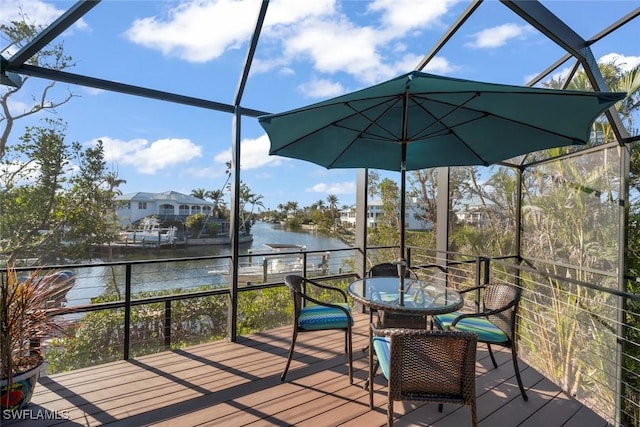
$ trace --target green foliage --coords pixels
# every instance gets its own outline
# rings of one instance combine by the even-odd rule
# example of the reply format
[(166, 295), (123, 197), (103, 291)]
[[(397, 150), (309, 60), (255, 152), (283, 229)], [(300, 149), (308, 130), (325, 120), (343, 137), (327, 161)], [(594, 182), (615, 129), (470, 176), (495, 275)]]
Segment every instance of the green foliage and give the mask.
[(244, 335), (285, 325), (290, 324), (293, 314), (293, 307), (289, 290), (284, 288), (269, 288), (260, 290), (241, 292), (238, 298), (238, 311), (239, 315), (238, 328), (238, 334)]
[[(86, 314), (67, 328), (67, 334), (57, 339), (47, 351), (47, 359), (50, 364), (49, 373), (55, 373), (87, 367), (122, 359), (124, 336), (124, 309), (93, 311)], [(226, 335), (227, 309), (228, 299), (225, 295), (188, 299), (174, 300), (171, 304), (171, 348), (181, 348), (215, 340), (223, 339)], [(134, 306), (131, 310), (130, 356), (134, 357), (166, 350), (164, 324), (165, 304), (161, 302)], [(184, 293), (180, 288), (161, 291), (143, 292), (135, 295), (134, 300), (138, 299)], [(112, 295), (106, 295), (92, 301), (93, 303), (108, 302), (119, 299)], [(203, 291), (211, 288), (203, 286), (197, 290)]]
[(302, 229), (300, 220), (296, 217), (291, 217), (293, 218), (288, 218), (286, 221), (286, 228), (294, 231)]
[(28, 127), (20, 142), (7, 148), (7, 154), (0, 163), (0, 167), (4, 172), (0, 189), (0, 236), (0, 252), (8, 256), (10, 261), (19, 258), (37, 258), (41, 260), (63, 258), (68, 260), (85, 259), (95, 245), (114, 241), (117, 235), (115, 212), (114, 190), (107, 185), (107, 171), (101, 142), (95, 146), (83, 149), (77, 142), (69, 145), (64, 142), (66, 124), (60, 120), (45, 119), (43, 126)]
[(185, 225), (189, 230), (192, 237), (196, 238), (200, 237), (200, 233), (203, 228), (204, 224), (206, 220), (206, 214), (198, 213), (193, 215), (188, 216), (185, 222)]
[[(29, 91), (30, 76), (24, 76), (21, 88), (3, 87), (0, 97), (1, 114), (0, 147), (0, 253), (8, 257), (10, 262), (18, 258), (37, 258), (40, 262), (62, 258), (71, 261), (90, 256), (92, 246), (115, 240), (117, 233), (114, 197), (117, 193), (116, 187), (125, 181), (118, 180), (114, 173), (107, 172), (101, 142), (92, 147), (84, 148), (77, 142), (65, 143), (66, 123), (61, 119), (45, 117), (39, 126), (26, 127), (20, 138), (12, 137), (12, 130), (19, 129), (18, 120), (44, 113), (55, 114), (58, 108), (77, 96), (70, 92), (58, 99), (53, 98), (55, 82), (50, 82), (36, 92), (20, 98), (20, 103), (29, 98), (32, 103), (19, 109), (11, 108), (12, 97), (20, 92)], [(44, 29), (29, 23), (26, 15), (21, 14), (20, 19), (0, 26), (0, 32), (12, 51), (24, 48)], [(63, 70), (75, 65), (71, 57), (65, 54), (63, 43), (52, 43), (27, 59), (27, 64), (54, 70)]]
[[(56, 373), (88, 367), (122, 359), (124, 336), (124, 309), (89, 312), (66, 328), (66, 334), (56, 339), (47, 350), (48, 373)], [(224, 339), (227, 333), (228, 296), (223, 295), (175, 300), (171, 302), (171, 348), (181, 348), (207, 342)], [(239, 293), (238, 302), (238, 334), (245, 335), (291, 324), (293, 313), (293, 305), (289, 289), (282, 287), (252, 290)], [(164, 312), (165, 302), (131, 306), (130, 357), (165, 351)], [(180, 294), (184, 292), (180, 289), (138, 293), (133, 297), (134, 301), (144, 298)], [(106, 294), (93, 300), (94, 304), (116, 301), (120, 299), (116, 294)], [(346, 290), (349, 281), (339, 281), (332, 284)], [(334, 295), (322, 291), (314, 296), (324, 299)], [(211, 288), (203, 285), (198, 290), (203, 291)]]
[[(640, 379), (639, 375), (640, 371), (640, 330), (640, 301), (629, 301), (626, 314), (627, 330), (627, 337), (625, 341), (624, 380), (629, 386), (624, 390), (629, 403), (624, 408), (627, 415), (626, 425), (638, 425), (640, 421), (640, 391)], [(634, 204), (631, 209), (629, 223), (627, 230), (629, 244), (628, 269), (630, 278), (640, 278), (640, 205)], [(628, 292), (640, 295), (640, 282), (632, 279), (627, 281)], [(640, 163), (635, 165), (640, 168)]]

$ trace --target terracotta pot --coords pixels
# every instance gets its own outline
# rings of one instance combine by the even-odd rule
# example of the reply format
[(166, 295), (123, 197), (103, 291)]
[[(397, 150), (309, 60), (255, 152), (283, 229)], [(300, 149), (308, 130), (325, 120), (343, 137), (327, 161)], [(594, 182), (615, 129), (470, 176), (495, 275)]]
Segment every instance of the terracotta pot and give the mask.
[(11, 389), (7, 391), (7, 378), (0, 380), (0, 408), (2, 411), (6, 410), (15, 411), (23, 409), (30, 403), (35, 386), (39, 378), (42, 363), (41, 361), (38, 365), (31, 369), (14, 376)]

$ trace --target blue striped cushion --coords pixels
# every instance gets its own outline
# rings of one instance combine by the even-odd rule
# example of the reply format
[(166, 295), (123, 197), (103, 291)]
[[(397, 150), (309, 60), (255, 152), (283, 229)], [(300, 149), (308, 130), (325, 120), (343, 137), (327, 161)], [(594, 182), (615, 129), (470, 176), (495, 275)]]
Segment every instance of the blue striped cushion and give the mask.
[[(485, 318), (481, 317), (474, 317), (470, 318), (465, 318), (456, 323), (455, 328), (458, 330), (472, 332), (478, 335), (478, 340), (483, 342), (496, 343), (503, 343), (508, 341), (508, 338), (505, 333)], [(455, 312), (434, 316), (434, 320), (441, 329), (448, 329), (455, 318), (463, 313)]]
[[(347, 317), (344, 312), (338, 309), (330, 307), (316, 305), (302, 308), (300, 314), (298, 322), (299, 329), (312, 330), (335, 329), (342, 328), (347, 328), (348, 324)], [(350, 311), (348, 304), (344, 303), (334, 304), (345, 307)], [(351, 321), (353, 326), (353, 317)]]
[(380, 367), (384, 376), (388, 381), (389, 375), (390, 349), (390, 337), (373, 337), (373, 347), (375, 351), (378, 361)]

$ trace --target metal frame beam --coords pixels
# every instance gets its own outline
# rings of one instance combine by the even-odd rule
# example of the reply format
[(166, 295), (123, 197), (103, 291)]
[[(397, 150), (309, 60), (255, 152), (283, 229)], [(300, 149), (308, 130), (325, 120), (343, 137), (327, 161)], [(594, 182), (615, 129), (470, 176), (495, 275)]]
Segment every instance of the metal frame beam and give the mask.
[(231, 239), (231, 259), (234, 267), (231, 272), (231, 287), (230, 291), (231, 299), (228, 326), (228, 339), (234, 343), (237, 339), (238, 283), (237, 268), (239, 264), (239, 231), (240, 213), (241, 161), (241, 131), (242, 109), (240, 105), (257, 45), (265, 18), (269, 2), (268, 0), (263, 0), (261, 6), (238, 86), (233, 107), (234, 111), (233, 128), (231, 172), (232, 170), (231, 189), (232, 198), (231, 205), (230, 235)]
[(76, 3), (57, 19), (40, 33), (9, 59), (9, 67), (22, 65), (47, 45), (59, 35), (70, 27), (78, 20), (97, 5), (102, 0), (81, 0)]

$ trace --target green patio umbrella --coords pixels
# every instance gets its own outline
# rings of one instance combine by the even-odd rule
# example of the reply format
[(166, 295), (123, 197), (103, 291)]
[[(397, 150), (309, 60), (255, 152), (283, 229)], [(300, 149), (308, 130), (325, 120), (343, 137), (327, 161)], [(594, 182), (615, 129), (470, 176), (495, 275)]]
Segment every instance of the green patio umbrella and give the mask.
[(574, 144), (586, 144), (590, 134), (590, 126), (597, 116), (626, 95), (621, 93), (568, 91), (494, 84), (445, 77), (414, 71), (379, 84), (338, 97), (286, 112), (258, 117), (270, 140), (270, 154), (310, 161), (327, 168), (374, 168), (401, 172), (401, 208), (400, 255), (404, 258), (405, 171), (445, 166), (490, 165), (525, 153)]

